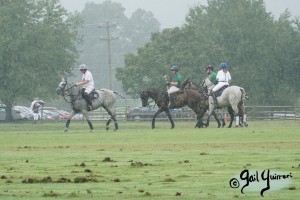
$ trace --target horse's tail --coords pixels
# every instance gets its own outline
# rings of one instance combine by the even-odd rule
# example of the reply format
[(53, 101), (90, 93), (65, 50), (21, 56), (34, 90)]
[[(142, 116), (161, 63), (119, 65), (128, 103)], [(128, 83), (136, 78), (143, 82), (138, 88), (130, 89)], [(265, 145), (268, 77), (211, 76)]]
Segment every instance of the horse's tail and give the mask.
[(122, 99), (126, 98), (118, 92), (117, 91), (113, 91), (113, 93), (119, 95)]
[(244, 88), (240, 87), (240, 90), (242, 94), (241, 97), (242, 102), (244, 100), (248, 100), (249, 98), (247, 94), (248, 93), (246, 93)]

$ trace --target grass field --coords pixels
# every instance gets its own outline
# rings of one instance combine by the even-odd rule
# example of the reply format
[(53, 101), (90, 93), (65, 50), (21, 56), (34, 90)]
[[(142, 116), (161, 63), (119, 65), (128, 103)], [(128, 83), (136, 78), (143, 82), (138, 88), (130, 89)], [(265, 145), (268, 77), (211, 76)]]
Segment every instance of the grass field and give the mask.
[[(87, 123), (81, 121), (71, 122), (69, 133), (63, 133), (64, 122), (50, 123), (43, 122), (33, 126), (30, 122), (8, 124), (0, 122), (0, 199), (75, 199), (155, 199), (159, 200), (176, 199), (281, 199), (300, 200), (300, 121), (271, 121), (249, 122), (249, 128), (216, 129), (214, 122), (211, 127), (204, 129), (193, 129), (194, 122), (184, 122), (176, 121), (176, 128), (171, 130), (168, 122), (158, 121), (155, 130), (150, 129), (150, 121), (144, 122), (133, 122), (119, 121), (120, 130), (116, 132), (105, 130), (104, 122), (94, 122), (95, 129), (93, 133), (89, 132)], [(267, 180), (263, 180), (261, 176), (270, 177), (262, 173), (264, 169), (272, 175), (290, 175), (278, 180), (269, 180), (270, 189), (263, 193), (264, 197), (260, 195), (261, 190), (267, 187)], [(248, 180), (253, 181), (241, 192), (241, 188), (247, 182), (239, 177), (244, 170), (243, 179), (249, 170)], [(239, 188), (233, 189), (228, 182), (235, 177), (240, 183)]]

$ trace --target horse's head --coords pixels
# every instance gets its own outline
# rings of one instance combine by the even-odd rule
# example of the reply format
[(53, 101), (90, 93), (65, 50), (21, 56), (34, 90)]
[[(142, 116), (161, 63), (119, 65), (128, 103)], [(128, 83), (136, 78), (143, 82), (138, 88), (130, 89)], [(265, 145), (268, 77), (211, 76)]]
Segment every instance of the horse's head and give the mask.
[(142, 102), (142, 106), (145, 107), (149, 105), (148, 101), (149, 97), (149, 96), (148, 92), (144, 90), (145, 91), (140, 92), (140, 97)]
[(213, 82), (208, 78), (210, 77), (206, 77), (203, 81), (202, 86), (208, 90), (210, 90), (215, 86)]
[(67, 79), (63, 78), (62, 79), (62, 80), (59, 84), (57, 90), (56, 88), (56, 93), (59, 95), (63, 96), (65, 91), (65, 89), (67, 85)]
[(190, 88), (191, 87), (191, 83), (188, 77), (182, 84), (181, 90), (182, 88), (182, 90), (186, 88)]

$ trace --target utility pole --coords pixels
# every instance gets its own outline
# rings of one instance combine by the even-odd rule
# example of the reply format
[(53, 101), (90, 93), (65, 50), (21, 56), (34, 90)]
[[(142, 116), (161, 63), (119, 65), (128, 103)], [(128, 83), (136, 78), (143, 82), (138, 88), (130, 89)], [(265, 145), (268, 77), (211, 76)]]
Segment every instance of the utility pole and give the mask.
[(106, 22), (101, 24), (99, 24), (99, 28), (105, 28), (106, 30), (107, 35), (106, 38), (101, 38), (101, 40), (105, 40), (107, 41), (108, 55), (108, 60), (109, 76), (109, 88), (111, 91), (112, 87), (112, 73), (111, 56), (111, 40), (115, 40), (119, 38), (114, 37), (111, 37), (110, 33), (110, 29), (115, 26), (116, 26), (116, 23), (112, 23), (112, 25), (109, 20), (106, 20)]

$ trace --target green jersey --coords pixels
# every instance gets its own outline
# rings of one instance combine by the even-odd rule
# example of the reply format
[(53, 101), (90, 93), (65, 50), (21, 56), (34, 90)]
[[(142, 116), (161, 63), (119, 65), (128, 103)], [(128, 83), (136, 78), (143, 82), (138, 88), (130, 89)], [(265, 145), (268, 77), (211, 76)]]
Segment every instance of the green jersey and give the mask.
[(209, 76), (210, 81), (215, 85), (218, 83), (217, 78), (216, 80), (217, 73), (213, 71), (212, 71), (210, 75)]
[(170, 78), (170, 82), (178, 82), (177, 87), (180, 88), (181, 88), (182, 84), (182, 76), (178, 73), (175, 74), (175, 75)]

